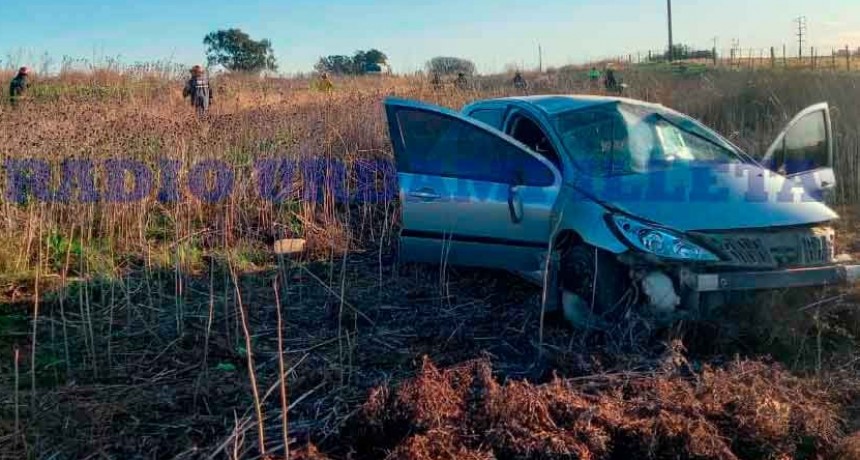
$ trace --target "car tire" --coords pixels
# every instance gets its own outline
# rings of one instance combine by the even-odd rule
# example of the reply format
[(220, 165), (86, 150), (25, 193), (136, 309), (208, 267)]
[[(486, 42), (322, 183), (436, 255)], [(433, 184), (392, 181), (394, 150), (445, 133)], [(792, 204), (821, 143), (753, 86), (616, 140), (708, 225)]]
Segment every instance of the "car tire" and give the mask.
[(623, 301), (632, 294), (628, 292), (631, 286), (630, 277), (626, 268), (611, 253), (586, 244), (578, 244), (565, 251), (562, 256), (561, 263), (560, 283), (563, 291), (567, 291), (579, 297), (586, 308), (596, 316), (610, 321), (618, 318), (624, 314)]

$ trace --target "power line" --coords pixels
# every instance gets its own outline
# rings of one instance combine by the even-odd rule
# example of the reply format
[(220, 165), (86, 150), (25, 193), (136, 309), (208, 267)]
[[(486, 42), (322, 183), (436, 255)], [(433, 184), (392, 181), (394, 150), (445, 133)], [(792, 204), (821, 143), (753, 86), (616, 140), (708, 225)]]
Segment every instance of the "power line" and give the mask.
[(798, 58), (802, 58), (804, 42), (805, 35), (807, 34), (807, 18), (804, 16), (800, 16), (795, 19), (795, 21), (797, 24), (797, 33), (796, 33), (798, 41)]

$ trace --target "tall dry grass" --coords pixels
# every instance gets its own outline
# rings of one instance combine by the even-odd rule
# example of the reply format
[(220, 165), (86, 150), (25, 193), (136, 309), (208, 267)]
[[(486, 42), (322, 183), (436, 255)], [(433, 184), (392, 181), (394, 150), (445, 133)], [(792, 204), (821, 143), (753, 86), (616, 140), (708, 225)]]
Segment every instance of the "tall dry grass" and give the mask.
[[(418, 78), (363, 78), (339, 81), (331, 95), (310, 90), (307, 80), (234, 78), (216, 79), (215, 107), (208, 121), (198, 122), (180, 95), (179, 81), (101, 72), (93, 74), (69, 73), (35, 84), (32, 102), (16, 112), (4, 105), (0, 121), (0, 156), (3, 160), (17, 158), (45, 159), (55, 164), (57, 173), (62, 159), (91, 159), (97, 166), (105, 159), (129, 158), (143, 161), (157, 171), (158, 159), (180, 160), (180, 182), (186, 185), (190, 167), (205, 159), (216, 159), (229, 163), (236, 173), (236, 185), (230, 197), (219, 204), (204, 204), (187, 193), (174, 203), (159, 203), (154, 193), (145, 200), (126, 204), (104, 203), (79, 204), (31, 203), (22, 206), (2, 201), (0, 254), (6, 255), (1, 272), (34, 273), (38, 243), (34, 239), (37, 225), (47, 234), (69, 239), (75, 231), (83, 246), (111, 254), (99, 263), (113, 265), (155, 254), (155, 262), (167, 258), (164, 247), (200, 239), (204, 250), (217, 246), (225, 250), (236, 245), (266, 243), (278, 236), (308, 237), (316, 247), (349, 246), (344, 237), (360, 240), (350, 228), (361, 228), (382, 209), (390, 213), (395, 206), (361, 206), (347, 210), (327, 197), (317, 203), (305, 202), (299, 179), (289, 203), (276, 205), (263, 201), (255, 188), (254, 161), (263, 158), (333, 158), (351, 165), (361, 161), (391, 158), (380, 100), (391, 94), (456, 108), (473, 99), (514, 94), (505, 76), (481, 78), (470, 91), (435, 90)], [(630, 69), (622, 73), (633, 97), (660, 102), (703, 120), (755, 155), (762, 153), (781, 126), (799, 109), (817, 101), (829, 101), (833, 107), (841, 197), (844, 202), (856, 202), (860, 195), (860, 117), (858, 79), (854, 74), (824, 74), (793, 72), (716, 72), (688, 78)], [(531, 76), (531, 93), (570, 93), (595, 92), (577, 71)]]

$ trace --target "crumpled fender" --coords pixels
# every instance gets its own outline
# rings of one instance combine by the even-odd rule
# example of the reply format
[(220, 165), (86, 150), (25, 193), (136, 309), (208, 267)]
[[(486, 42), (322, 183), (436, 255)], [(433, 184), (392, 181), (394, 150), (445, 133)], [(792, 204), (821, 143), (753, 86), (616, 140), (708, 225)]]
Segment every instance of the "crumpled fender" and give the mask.
[(563, 187), (560, 197), (560, 202), (557, 207), (556, 220), (553, 224), (553, 228), (559, 231), (568, 230), (572, 231), (579, 235), (585, 243), (607, 251), (614, 254), (619, 254), (629, 250), (628, 246), (618, 237), (610, 227), (606, 217), (610, 212), (607, 208), (588, 196), (570, 187)]

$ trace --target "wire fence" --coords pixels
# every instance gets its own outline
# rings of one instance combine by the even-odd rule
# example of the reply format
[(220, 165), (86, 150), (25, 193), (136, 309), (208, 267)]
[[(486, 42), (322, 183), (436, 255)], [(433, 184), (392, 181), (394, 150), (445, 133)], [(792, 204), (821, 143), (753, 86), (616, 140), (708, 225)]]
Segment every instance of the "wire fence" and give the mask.
[[(810, 47), (802, 49), (786, 45), (763, 48), (747, 48), (739, 47), (703, 50), (678, 50), (675, 57), (671, 62), (689, 63), (715, 67), (745, 69), (765, 69), (782, 68), (839, 71), (851, 71), (860, 70), (860, 48), (847, 45), (841, 48), (827, 47)], [(657, 64), (668, 64), (670, 60), (665, 50), (648, 50), (618, 55), (596, 61), (591, 64), (610, 62), (622, 64), (636, 64), (640, 65)]]

